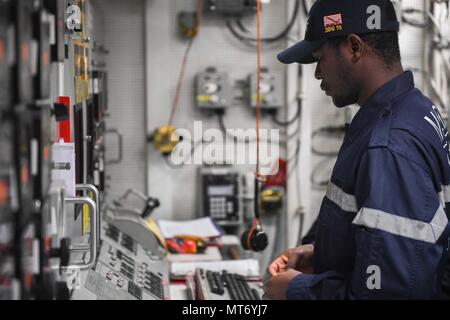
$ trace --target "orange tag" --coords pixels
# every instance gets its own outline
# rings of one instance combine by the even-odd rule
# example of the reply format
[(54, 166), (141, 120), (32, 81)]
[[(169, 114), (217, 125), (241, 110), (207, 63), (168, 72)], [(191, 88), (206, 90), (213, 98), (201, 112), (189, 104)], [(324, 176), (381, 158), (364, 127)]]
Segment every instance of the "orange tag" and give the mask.
[(24, 62), (28, 63), (30, 59), (30, 48), (28, 43), (26, 42), (25, 42), (21, 44), (21, 58), (22, 62)]
[(28, 183), (29, 179), (29, 171), (27, 165), (23, 165), (21, 168), (21, 173), (20, 180), (22, 185), (26, 185)]
[(8, 201), (8, 185), (6, 181), (0, 181), (0, 205), (6, 206)]
[(43, 157), (45, 161), (48, 161), (49, 159), (49, 146), (45, 146), (43, 150)]
[(0, 64), (3, 64), (4, 62), (5, 52), (5, 48), (4, 43), (0, 38)]

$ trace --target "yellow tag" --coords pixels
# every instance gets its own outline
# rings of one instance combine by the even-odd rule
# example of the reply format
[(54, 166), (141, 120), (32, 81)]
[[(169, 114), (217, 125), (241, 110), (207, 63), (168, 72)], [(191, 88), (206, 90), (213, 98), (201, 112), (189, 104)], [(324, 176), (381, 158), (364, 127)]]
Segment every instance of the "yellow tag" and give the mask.
[[(82, 214), (82, 235), (85, 235), (89, 227), (90, 223), (90, 209), (88, 205), (86, 204), (83, 205)], [(94, 196), (92, 192), (89, 192), (88, 194), (89, 198), (94, 199)]]
[(80, 103), (88, 99), (89, 95), (89, 47), (79, 39), (74, 42), (74, 53), (75, 87), (75, 103)]
[(209, 102), (210, 96), (206, 95), (197, 95), (197, 101), (200, 102)]
[(154, 220), (149, 217), (150, 218), (145, 219), (147, 227), (151, 233), (155, 236), (159, 243), (166, 251), (167, 254), (167, 248), (165, 240), (159, 228), (155, 222)]
[[(252, 98), (252, 102), (255, 103), (256, 103), (257, 99), (257, 95), (253, 95)], [(264, 96), (262, 95), (260, 95), (260, 102), (261, 104), (264, 100)]]

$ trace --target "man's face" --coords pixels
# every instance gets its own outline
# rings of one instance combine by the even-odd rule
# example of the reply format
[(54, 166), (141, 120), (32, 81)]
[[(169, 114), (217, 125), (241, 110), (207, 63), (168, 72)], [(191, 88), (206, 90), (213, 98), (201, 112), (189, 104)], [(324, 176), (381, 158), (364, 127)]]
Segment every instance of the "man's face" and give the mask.
[(343, 45), (336, 47), (326, 42), (319, 48), (313, 52), (313, 56), (318, 60), (315, 72), (315, 76), (318, 80), (322, 80), (321, 85), (321, 89), (324, 90), (327, 95), (331, 96), (334, 104), (338, 108), (357, 103), (360, 89), (358, 81), (355, 81), (354, 71), (351, 62), (345, 58), (341, 51)]

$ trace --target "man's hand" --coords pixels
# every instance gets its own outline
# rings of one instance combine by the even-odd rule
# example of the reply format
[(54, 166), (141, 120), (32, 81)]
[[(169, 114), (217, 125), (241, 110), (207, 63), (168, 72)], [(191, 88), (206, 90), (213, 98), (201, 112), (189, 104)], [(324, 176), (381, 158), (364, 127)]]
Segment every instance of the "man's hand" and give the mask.
[(288, 270), (277, 274), (264, 283), (264, 293), (263, 298), (267, 299), (276, 300), (285, 300), (288, 286), (289, 282), (298, 275), (302, 273), (293, 269), (288, 269)]
[(288, 249), (279, 256), (268, 266), (268, 271), (272, 277), (280, 273), (285, 271), (289, 268), (292, 268), (303, 273), (312, 273), (313, 269), (313, 261), (314, 249), (313, 245), (310, 244)]

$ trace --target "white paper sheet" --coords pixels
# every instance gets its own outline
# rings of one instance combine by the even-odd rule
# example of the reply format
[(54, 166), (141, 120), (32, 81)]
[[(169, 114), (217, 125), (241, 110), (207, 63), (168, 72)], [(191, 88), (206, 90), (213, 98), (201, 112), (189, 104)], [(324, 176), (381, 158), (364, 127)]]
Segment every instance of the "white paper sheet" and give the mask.
[(157, 222), (161, 232), (163, 236), (167, 239), (172, 238), (177, 235), (190, 235), (209, 238), (210, 237), (217, 237), (222, 235), (222, 231), (217, 227), (210, 217), (206, 217), (198, 219), (180, 221), (166, 220), (158, 220)]

